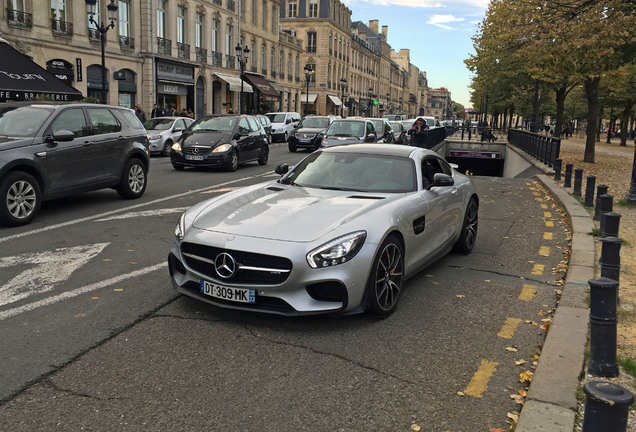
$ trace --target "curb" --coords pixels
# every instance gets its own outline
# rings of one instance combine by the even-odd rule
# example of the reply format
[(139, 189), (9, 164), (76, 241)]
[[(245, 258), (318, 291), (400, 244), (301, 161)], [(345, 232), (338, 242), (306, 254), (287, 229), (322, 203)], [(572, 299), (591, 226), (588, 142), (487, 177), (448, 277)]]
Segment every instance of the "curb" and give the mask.
[(564, 209), (568, 215), (572, 228), (571, 254), (562, 294), (540, 356), (539, 361), (515, 430), (517, 432), (570, 432), (574, 431), (577, 408), (576, 393), (583, 375), (584, 353), (587, 342), (589, 315), (589, 308), (586, 300), (589, 289), (588, 281), (594, 278), (596, 261), (594, 240), (590, 233), (595, 226), (592, 218), (582, 205), (553, 180), (543, 173), (535, 177), (549, 190), (554, 198)]

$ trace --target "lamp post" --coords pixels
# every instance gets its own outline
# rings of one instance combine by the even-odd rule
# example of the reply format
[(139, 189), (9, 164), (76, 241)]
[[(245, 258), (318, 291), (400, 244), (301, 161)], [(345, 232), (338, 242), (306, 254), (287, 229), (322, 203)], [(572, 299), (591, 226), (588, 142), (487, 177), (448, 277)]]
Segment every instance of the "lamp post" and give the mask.
[(387, 93), (386, 96), (386, 100), (387, 100), (384, 112), (387, 113), (391, 113), (390, 110), (390, 93)]
[(105, 50), (106, 34), (108, 30), (115, 27), (115, 24), (118, 7), (114, 2), (114, 0), (111, 0), (109, 5), (107, 7), (109, 24), (105, 26), (103, 22), (99, 23), (93, 19), (96, 11), (97, 0), (85, 0), (89, 17), (89, 23), (95, 25), (96, 29), (100, 33), (101, 49), (102, 74), (101, 91), (101, 103), (106, 104), (106, 77), (105, 54)]
[(342, 118), (343, 117), (344, 119), (344, 95), (347, 84), (347, 82), (346, 78), (341, 78), (340, 80), (340, 84), (342, 92), (342, 96), (340, 112)]
[(305, 111), (304, 116), (306, 117), (308, 113), (309, 97), (309, 86), (311, 79), (313, 71), (310, 65), (305, 65), (304, 70), (306, 81), (306, 100)]
[(235, 48), (237, 54), (237, 58), (240, 70), (241, 85), (239, 105), (239, 114), (244, 114), (244, 74), (245, 68), (247, 63), (250, 50), (247, 46), (243, 47), (239, 44)]
[(369, 88), (369, 92), (368, 90), (369, 96), (369, 110), (368, 116), (370, 117), (374, 116), (372, 114), (372, 106), (373, 88)]

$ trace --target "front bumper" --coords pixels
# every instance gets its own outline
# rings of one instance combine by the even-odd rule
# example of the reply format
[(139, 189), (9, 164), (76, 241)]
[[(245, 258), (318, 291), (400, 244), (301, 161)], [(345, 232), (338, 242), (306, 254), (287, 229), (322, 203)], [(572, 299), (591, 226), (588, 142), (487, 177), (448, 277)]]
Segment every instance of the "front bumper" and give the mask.
[(196, 160), (191, 158), (192, 155), (187, 155), (180, 151), (175, 151), (173, 148), (170, 153), (171, 163), (175, 165), (194, 167), (224, 167), (229, 164), (231, 152), (215, 153), (209, 152), (205, 154), (194, 155), (195, 156), (199, 156), (201, 159)]
[(299, 139), (294, 135), (290, 136), (288, 141), (290, 145), (292, 145), (300, 149), (317, 149), (321, 147), (322, 137), (316, 136), (310, 139)]
[(149, 150), (151, 154), (153, 154), (162, 153), (164, 148), (165, 143), (165, 139), (158, 139), (156, 140), (150, 140)]

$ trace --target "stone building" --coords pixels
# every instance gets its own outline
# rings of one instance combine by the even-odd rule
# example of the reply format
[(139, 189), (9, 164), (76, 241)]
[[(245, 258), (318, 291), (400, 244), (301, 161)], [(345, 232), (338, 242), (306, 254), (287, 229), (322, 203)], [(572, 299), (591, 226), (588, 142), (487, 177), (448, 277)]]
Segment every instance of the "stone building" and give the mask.
[(452, 107), (451, 94), (449, 90), (443, 87), (436, 89), (429, 89), (428, 94), (428, 101), (427, 105), (428, 107), (427, 114), (441, 120), (454, 117), (454, 115)]

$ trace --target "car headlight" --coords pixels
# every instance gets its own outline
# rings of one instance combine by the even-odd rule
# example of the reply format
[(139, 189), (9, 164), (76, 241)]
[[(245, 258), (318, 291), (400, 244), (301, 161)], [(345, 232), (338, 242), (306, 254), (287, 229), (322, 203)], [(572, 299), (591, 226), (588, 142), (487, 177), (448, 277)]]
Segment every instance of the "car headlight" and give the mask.
[(154, 136), (150, 136), (149, 139), (152, 140), (157, 140), (161, 138), (161, 135), (152, 135)]
[(172, 146), (171, 148), (176, 151), (182, 151), (181, 145), (177, 142), (175, 142)]
[(366, 231), (358, 231), (335, 239), (313, 250), (307, 254), (307, 262), (313, 268), (328, 267), (338, 265), (350, 261), (360, 250), (366, 238)]
[(180, 244), (182, 241), (184, 237), (185, 233), (185, 211), (181, 216), (175, 228), (175, 235), (177, 243)]
[(216, 153), (225, 152), (231, 149), (232, 147), (232, 145), (227, 143), (225, 144), (223, 144), (217, 147), (212, 150), (212, 153)]

